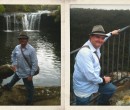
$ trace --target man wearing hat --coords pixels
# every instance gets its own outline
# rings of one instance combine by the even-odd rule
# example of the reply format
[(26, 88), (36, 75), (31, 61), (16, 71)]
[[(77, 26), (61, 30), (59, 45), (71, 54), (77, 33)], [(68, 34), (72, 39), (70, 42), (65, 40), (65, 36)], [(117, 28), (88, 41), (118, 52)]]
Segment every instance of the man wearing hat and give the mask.
[[(15, 72), (15, 73), (11, 81), (2, 87), (7, 90), (11, 90), (11, 89), (17, 81), (19, 81), (22, 77), (22, 79), (27, 90), (27, 100), (26, 105), (32, 105), (33, 103), (34, 86), (33, 83), (33, 76), (35, 72), (36, 71), (38, 66), (38, 62), (35, 50), (28, 42), (29, 36), (28, 38), (27, 33), (22, 31), (19, 35), (18, 39), (19, 43), (12, 52), (11, 58), (12, 62), (12, 67)], [(29, 66), (27, 62), (24, 57), (25, 55), (26, 58), (31, 65), (31, 69)], [(23, 57), (23, 53), (24, 55)]]
[(101, 77), (100, 73), (101, 69), (99, 61), (100, 59), (101, 54), (100, 52), (100, 48), (105, 41), (110, 37), (113, 35), (118, 35), (119, 31), (118, 33), (119, 30), (115, 30), (106, 34), (102, 26), (103, 25), (97, 25), (93, 27), (89, 40), (87, 41), (79, 51), (76, 56), (75, 61), (73, 77), (73, 85), (74, 93), (76, 97), (76, 105), (88, 105), (92, 95), (94, 93), (100, 92), (101, 95), (100, 96), (98, 100), (98, 105), (109, 105), (109, 100), (114, 93), (116, 89), (116, 85), (115, 87), (111, 82), (110, 84), (111, 78), (107, 76)]

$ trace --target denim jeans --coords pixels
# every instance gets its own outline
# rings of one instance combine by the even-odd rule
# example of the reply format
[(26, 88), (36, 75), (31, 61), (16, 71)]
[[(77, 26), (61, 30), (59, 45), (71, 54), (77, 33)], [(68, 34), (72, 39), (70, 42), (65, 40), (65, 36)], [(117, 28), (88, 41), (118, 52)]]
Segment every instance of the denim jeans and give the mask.
[(116, 86), (111, 83), (108, 83), (104, 85), (100, 85), (99, 88), (98, 93), (99, 91), (100, 95), (98, 99), (98, 104), (101, 105), (107, 105), (109, 102), (109, 100), (115, 92), (116, 90)]
[(84, 98), (83, 98), (76, 96), (76, 105), (88, 105), (91, 98), (91, 96)]
[[(99, 88), (98, 93), (99, 91), (100, 95), (97, 101), (99, 105), (108, 105), (109, 100), (115, 92), (116, 90), (116, 86), (111, 83), (108, 83), (104, 85), (100, 85)], [(92, 96), (85, 98), (81, 98), (77, 96), (76, 97), (76, 105), (88, 105), (90, 101), (91, 97)]]
[[(26, 78), (22, 78), (22, 79), (27, 90), (27, 102), (28, 104), (32, 104), (34, 92), (34, 88), (33, 81), (30, 81)], [(12, 79), (7, 85), (8, 88), (11, 89), (17, 81), (21, 80), (20, 79), (17, 74), (14, 74), (13, 78)]]

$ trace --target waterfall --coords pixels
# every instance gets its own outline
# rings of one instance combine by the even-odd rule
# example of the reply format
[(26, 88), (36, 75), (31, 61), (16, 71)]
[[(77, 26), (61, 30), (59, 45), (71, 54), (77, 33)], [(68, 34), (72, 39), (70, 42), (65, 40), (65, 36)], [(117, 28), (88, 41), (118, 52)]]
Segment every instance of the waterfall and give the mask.
[(7, 32), (11, 31), (11, 20), (9, 15), (7, 15), (6, 18), (6, 26), (7, 26), (6, 30)]
[(13, 20), (14, 18), (14, 23), (13, 21), (14, 25), (14, 29), (12, 30), (17, 31), (19, 30), (18, 25), (17, 19), (16, 18), (16, 14), (14, 12), (13, 16), (14, 14)]
[(15, 13), (14, 16), (14, 30), (16, 30), (15, 26), (16, 27), (15, 23), (16, 25), (15, 21), (16, 21)]
[[(31, 13), (14, 13), (6, 14), (4, 15), (6, 19), (7, 29), (6, 31), (17, 31), (21, 30), (30, 31), (38, 31), (40, 30), (40, 26), (41, 16), (43, 14), (47, 14), (47, 15), (51, 13), (50, 11), (46, 10), (42, 11), (40, 11), (33, 13), (35, 12)], [(10, 25), (13, 24), (13, 26)]]
[(28, 30), (29, 22), (28, 21), (27, 14), (24, 14), (23, 18), (22, 16), (22, 20), (23, 30)]
[(37, 13), (33, 13), (28, 16), (29, 20), (28, 18), (29, 22), (28, 26), (29, 24), (28, 29), (29, 30), (39, 30), (38, 23), (39, 21), (40, 23), (39, 18), (40, 17), (42, 16), (40, 15), (39, 17), (39, 14)]

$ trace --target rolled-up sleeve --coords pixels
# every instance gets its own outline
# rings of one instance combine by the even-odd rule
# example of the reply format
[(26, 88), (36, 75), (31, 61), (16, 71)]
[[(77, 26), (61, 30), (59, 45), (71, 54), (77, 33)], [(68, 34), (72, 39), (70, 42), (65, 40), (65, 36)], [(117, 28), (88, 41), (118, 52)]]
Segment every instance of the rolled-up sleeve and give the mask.
[(105, 42), (111, 37), (111, 33), (107, 33), (106, 36), (108, 37), (105, 37)]
[(87, 80), (88, 81), (95, 84), (98, 84), (103, 82), (102, 78), (100, 76), (100, 69), (99, 67), (96, 71), (94, 66), (96, 65), (100, 67), (99, 65), (96, 64), (98, 63), (94, 64), (95, 63), (92, 53), (89, 49), (83, 48), (85, 49), (81, 49), (76, 58), (76, 62), (79, 68), (79, 72), (80, 70), (81, 72)]
[(16, 54), (16, 47), (12, 52), (11, 57), (11, 61), (13, 66), (16, 65), (17, 65), (17, 61)]

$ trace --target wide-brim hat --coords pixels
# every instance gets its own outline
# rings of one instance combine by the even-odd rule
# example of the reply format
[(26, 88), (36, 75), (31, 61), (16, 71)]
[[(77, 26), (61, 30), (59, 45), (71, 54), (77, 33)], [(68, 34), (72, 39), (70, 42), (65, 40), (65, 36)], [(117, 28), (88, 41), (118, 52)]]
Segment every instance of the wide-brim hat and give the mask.
[(26, 32), (22, 31), (19, 33), (18, 39), (23, 38), (29, 39), (27, 38), (29, 38)]
[(88, 35), (100, 35), (106, 37), (105, 31), (102, 25), (97, 25), (93, 27), (92, 32)]

